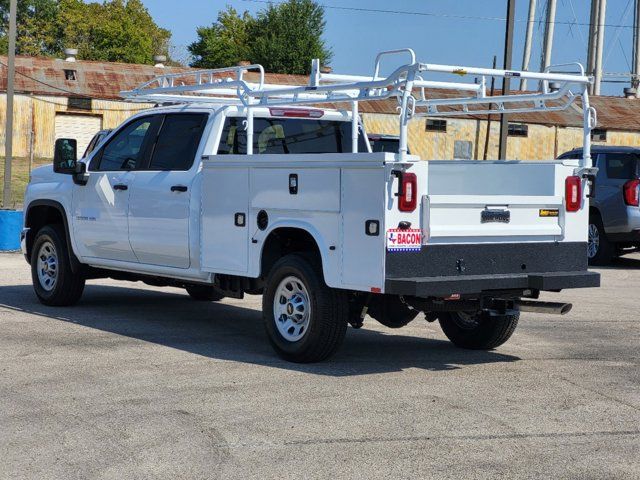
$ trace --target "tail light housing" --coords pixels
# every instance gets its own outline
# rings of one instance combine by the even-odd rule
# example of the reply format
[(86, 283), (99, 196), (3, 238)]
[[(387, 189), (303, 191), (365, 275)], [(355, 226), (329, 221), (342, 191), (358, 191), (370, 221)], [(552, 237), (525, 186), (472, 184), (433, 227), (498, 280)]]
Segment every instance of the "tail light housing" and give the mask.
[(405, 212), (413, 212), (417, 206), (417, 176), (413, 173), (408, 173), (404, 172), (399, 178), (400, 186), (398, 195), (399, 199), (398, 206), (400, 211)]
[(636, 179), (628, 181), (624, 184), (623, 189), (624, 200), (626, 205), (631, 206), (640, 206), (640, 179)]
[(565, 196), (566, 212), (576, 212), (580, 210), (582, 199), (582, 182), (580, 176), (568, 176), (565, 181)]

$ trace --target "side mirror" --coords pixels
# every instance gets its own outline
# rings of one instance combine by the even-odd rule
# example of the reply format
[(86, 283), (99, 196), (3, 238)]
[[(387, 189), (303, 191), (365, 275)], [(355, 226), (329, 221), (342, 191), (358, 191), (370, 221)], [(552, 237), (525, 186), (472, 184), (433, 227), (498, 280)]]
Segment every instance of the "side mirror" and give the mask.
[(64, 174), (72, 174), (76, 173), (77, 155), (77, 141), (74, 139), (62, 138), (55, 141), (54, 157), (53, 166), (54, 172)]

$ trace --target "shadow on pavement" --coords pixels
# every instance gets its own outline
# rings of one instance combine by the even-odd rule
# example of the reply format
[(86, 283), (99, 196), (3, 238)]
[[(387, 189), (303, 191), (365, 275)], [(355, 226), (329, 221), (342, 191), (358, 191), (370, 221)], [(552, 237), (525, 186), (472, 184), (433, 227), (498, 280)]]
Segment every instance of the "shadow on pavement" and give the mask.
[[(402, 335), (390, 330), (388, 334), (365, 329), (355, 330), (350, 328), (342, 348), (332, 359), (318, 364), (294, 364), (279, 359), (271, 348), (264, 332), (260, 311), (221, 303), (194, 302), (187, 296), (171, 292), (155, 291), (123, 287), (93, 285), (89, 284), (80, 303), (74, 307), (58, 308), (41, 305), (37, 300), (30, 285), (0, 286), (0, 306), (7, 308), (158, 344), (214, 359), (250, 363), (326, 376), (348, 376), (400, 371), (407, 368), (418, 368), (433, 371), (453, 370), (468, 365), (517, 361), (518, 357), (493, 352), (460, 350), (447, 341)], [(368, 318), (364, 325), (375, 321)], [(415, 322), (425, 322), (420, 316)]]
[(614, 259), (610, 265), (598, 267), (589, 267), (594, 268), (606, 270), (616, 270), (620, 269), (631, 270), (640, 270), (640, 258), (635, 258), (623, 256)]

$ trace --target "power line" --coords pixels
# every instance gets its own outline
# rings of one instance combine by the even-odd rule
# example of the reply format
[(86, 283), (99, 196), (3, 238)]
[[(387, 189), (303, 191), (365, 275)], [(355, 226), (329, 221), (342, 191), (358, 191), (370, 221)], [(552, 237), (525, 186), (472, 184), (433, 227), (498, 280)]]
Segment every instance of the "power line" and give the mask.
[[(374, 13), (389, 14), (433, 17), (438, 18), (446, 18), (468, 20), (484, 20), (505, 22), (507, 18), (501, 17), (465, 15), (414, 11), (396, 10), (378, 9), (359, 7), (351, 7), (327, 5), (318, 3), (318, 5), (326, 9), (358, 12), (365, 13)], [(552, 23), (557, 25), (578, 26), (590, 26), (590, 22), (556, 21)], [(263, 4), (279, 4), (286, 3), (283, 1), (256, 0), (241, 0), (245, 2)], [(605, 24), (604, 27), (633, 28), (633, 25), (627, 25)], [(519, 23), (526, 23), (527, 19), (516, 19), (515, 21)]]

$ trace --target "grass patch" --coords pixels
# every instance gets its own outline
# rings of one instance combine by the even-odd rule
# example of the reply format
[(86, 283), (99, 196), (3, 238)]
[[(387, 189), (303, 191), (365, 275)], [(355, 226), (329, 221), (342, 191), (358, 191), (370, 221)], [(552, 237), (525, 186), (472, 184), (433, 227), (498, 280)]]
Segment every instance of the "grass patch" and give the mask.
[[(4, 157), (0, 157), (0, 208), (21, 209), (23, 205), (25, 190), (29, 180), (29, 158), (14, 157), (12, 163), (12, 195), (11, 204), (6, 206), (2, 204), (4, 192), (4, 169), (5, 161)], [(52, 159), (35, 158), (31, 169), (46, 164), (51, 163)]]

